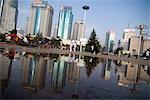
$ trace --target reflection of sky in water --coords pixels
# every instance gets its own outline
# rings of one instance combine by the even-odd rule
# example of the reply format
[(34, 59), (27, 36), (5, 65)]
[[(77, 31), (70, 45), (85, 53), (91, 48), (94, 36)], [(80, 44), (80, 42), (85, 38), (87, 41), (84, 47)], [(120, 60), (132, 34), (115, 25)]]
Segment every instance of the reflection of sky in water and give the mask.
[[(41, 56), (34, 57), (33, 55), (27, 55), (17, 60), (13, 60), (12, 64), (11, 71), (8, 71), (9, 67), (8, 61), (10, 62), (8, 57), (1, 55), (0, 60), (2, 61), (1, 65), (6, 67), (2, 67), (1, 76), (1, 82), (8, 81), (8, 86), (2, 85), (2, 87), (6, 90), (2, 92), (2, 97), (28, 97), (35, 98), (33, 97), (54, 98), (72, 98), (72, 95), (76, 95), (80, 98), (91, 98), (106, 99), (111, 98), (113, 99), (118, 98), (118, 99), (122, 98), (126, 98), (131, 99), (131, 98), (148, 99), (149, 95), (148, 88), (150, 66), (141, 66), (137, 64), (129, 63), (121, 61), (121, 65), (119, 61), (113, 61), (106, 59), (100, 60), (100, 62), (96, 64), (97, 59), (78, 59), (78, 61), (76, 57), (76, 62), (71, 62), (73, 58), (58, 57), (62, 60), (46, 59)], [(9, 78), (8, 76), (8, 72), (11, 72)], [(85, 65), (83, 66), (77, 66), (79, 65)], [(89, 76), (86, 75), (89, 74)]]

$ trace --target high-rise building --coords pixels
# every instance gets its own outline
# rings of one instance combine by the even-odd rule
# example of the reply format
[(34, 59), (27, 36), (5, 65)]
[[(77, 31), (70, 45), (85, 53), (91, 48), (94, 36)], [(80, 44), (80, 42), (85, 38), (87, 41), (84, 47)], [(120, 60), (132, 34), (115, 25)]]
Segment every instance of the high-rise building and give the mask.
[(29, 21), (29, 17), (27, 17), (26, 20), (26, 25), (25, 32), (27, 36), (28, 33), (28, 29)]
[(135, 29), (124, 29), (123, 38), (124, 40), (128, 41), (130, 37), (131, 38), (132, 36), (136, 36)]
[(52, 7), (48, 4), (48, 1), (36, 0), (35, 0), (33, 4), (31, 6), (30, 10), (30, 14), (29, 18), (27, 34), (30, 33), (32, 35), (42, 34), (44, 38), (45, 37), (50, 36), (51, 34), (51, 28), (52, 24), (53, 12), (54, 11)]
[(119, 39), (118, 46), (119, 47), (123, 47), (123, 50), (128, 50), (129, 46), (129, 40), (131, 37), (135, 37), (136, 35), (135, 29), (124, 29), (123, 37), (120, 41)]
[(57, 35), (58, 25), (57, 24), (53, 25), (53, 26), (52, 30), (53, 28), (52, 32), (51, 37), (56, 38), (57, 38)]
[(83, 29), (84, 25), (83, 27), (83, 21), (81, 20), (77, 20), (74, 25), (72, 35), (72, 39), (75, 40), (81, 40), (79, 39), (84, 37), (82, 37), (83, 35), (83, 31), (82, 33)]
[(70, 39), (71, 37), (72, 22), (73, 20), (72, 7), (68, 6), (62, 6), (60, 11), (59, 14), (58, 29), (57, 33), (58, 31), (57, 35), (62, 39)]
[(0, 20), (1, 18), (2, 10), (4, 2), (4, 0), (0, 0)]
[(0, 27), (6, 32), (10, 31), (14, 29), (16, 29), (17, 22), (18, 10), (18, 0), (1, 0), (0, 3)]
[[(139, 44), (140, 40), (139, 42), (139, 37), (131, 37), (129, 40), (129, 50), (131, 55), (138, 55), (139, 49)], [(144, 37), (142, 37), (141, 46), (140, 50), (140, 54), (144, 52), (148, 49), (150, 48), (150, 38)]]
[(115, 32), (111, 31), (109, 31), (106, 33), (105, 46), (105, 51), (109, 52), (113, 52), (113, 49), (115, 41)]

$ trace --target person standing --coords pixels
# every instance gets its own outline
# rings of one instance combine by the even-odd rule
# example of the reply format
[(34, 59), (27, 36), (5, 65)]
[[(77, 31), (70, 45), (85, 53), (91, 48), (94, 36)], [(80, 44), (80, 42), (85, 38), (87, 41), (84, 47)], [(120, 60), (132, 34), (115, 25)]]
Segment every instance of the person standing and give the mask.
[(70, 48), (70, 52), (72, 52), (73, 43), (71, 39)]
[(73, 47), (75, 53), (76, 51), (77, 45), (75, 41), (74, 45), (74, 49)]

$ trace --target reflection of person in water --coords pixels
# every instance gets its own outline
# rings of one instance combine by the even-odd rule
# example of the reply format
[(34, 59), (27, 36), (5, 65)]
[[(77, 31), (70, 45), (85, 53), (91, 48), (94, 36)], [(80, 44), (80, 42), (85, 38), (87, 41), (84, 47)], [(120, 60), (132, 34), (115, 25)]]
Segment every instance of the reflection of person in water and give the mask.
[(8, 59), (14, 59), (15, 54), (16, 54), (15, 50), (11, 49), (13, 50), (10, 50), (7, 52), (2, 53), (8, 57), (10, 58)]

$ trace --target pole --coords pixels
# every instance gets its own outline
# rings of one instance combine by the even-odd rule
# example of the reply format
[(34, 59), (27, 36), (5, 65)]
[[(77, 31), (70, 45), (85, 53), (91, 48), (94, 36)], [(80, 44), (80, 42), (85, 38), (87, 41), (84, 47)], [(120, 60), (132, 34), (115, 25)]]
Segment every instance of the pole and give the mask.
[(139, 41), (139, 45), (138, 52), (138, 56), (140, 56), (141, 48), (141, 38), (142, 36), (140, 34)]
[(82, 35), (82, 39), (84, 37), (85, 29), (85, 21), (87, 10), (84, 10), (84, 17), (83, 22)]
[(79, 78), (80, 66), (78, 66), (77, 75), (77, 79), (75, 89), (75, 94), (77, 95), (78, 82)]
[(138, 51), (138, 55), (140, 58), (141, 48), (142, 36), (142, 28), (140, 28), (140, 32), (139, 43)]

